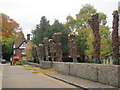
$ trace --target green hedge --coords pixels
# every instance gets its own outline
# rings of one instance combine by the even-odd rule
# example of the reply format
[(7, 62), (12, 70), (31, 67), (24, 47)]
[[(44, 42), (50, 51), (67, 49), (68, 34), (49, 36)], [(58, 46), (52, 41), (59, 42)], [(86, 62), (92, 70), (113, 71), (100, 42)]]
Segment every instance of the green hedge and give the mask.
[(16, 62), (16, 65), (22, 65), (26, 64), (25, 61), (20, 60), (19, 62)]

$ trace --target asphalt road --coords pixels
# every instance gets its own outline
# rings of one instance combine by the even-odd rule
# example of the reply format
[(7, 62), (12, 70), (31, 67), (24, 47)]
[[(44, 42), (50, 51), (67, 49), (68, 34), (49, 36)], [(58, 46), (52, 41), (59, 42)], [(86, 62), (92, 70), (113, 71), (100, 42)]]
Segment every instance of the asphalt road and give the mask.
[(2, 88), (77, 88), (73, 86), (63, 82), (49, 77), (43, 74), (32, 74), (32, 71), (30, 70), (22, 70), (20, 66), (13, 66), (7, 65), (3, 65), (3, 71), (2, 84)]

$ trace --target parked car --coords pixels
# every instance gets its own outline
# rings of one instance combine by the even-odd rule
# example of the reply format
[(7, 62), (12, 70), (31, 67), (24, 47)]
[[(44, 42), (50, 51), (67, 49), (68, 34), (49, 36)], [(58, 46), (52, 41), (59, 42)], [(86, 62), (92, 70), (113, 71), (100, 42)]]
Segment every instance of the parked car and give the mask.
[(0, 58), (0, 63), (2, 59), (3, 58)]
[(3, 64), (7, 62), (6, 61), (5, 59), (1, 59), (1, 63)]

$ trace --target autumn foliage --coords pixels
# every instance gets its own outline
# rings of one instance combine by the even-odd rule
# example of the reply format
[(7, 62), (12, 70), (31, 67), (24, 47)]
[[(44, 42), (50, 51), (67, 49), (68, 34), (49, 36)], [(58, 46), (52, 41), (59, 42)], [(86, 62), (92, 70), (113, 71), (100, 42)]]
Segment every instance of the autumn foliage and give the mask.
[(24, 39), (24, 35), (22, 31), (22, 27), (21, 29), (19, 25), (15, 20), (12, 19), (8, 16), (2, 13), (1, 15), (0, 13), (0, 40), (2, 43), (2, 55), (4, 59), (9, 60), (12, 55), (12, 51), (13, 43), (14, 40), (19, 38), (20, 39)]
[(12, 19), (8, 16), (4, 14), (1, 14), (1, 19), (2, 17), (1, 21), (2, 19), (1, 23), (2, 21), (2, 37), (11, 38), (13, 34), (16, 34), (18, 30), (21, 30), (23, 28), (20, 28), (18, 23), (15, 21), (13, 20), (15, 19)]

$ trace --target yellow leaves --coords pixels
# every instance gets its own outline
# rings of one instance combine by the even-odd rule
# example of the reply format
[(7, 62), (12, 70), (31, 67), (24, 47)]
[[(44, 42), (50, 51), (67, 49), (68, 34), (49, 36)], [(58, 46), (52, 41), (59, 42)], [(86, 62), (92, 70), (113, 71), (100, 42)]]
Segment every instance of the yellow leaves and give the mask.
[(32, 43), (33, 42), (29, 41), (28, 40), (27, 45), (25, 50), (26, 54), (26, 59), (33, 58), (32, 55)]
[[(37, 67), (29, 66), (29, 65), (22, 67), (22, 70), (34, 70), (32, 73), (34, 74), (39, 74), (39, 73), (50, 73), (56, 71), (54, 69), (41, 69)], [(36, 71), (35, 71), (36, 70)]]
[(53, 69), (41, 69), (37, 71), (36, 71), (31, 72), (35, 74), (38, 73), (48, 73), (56, 71)]
[(119, 5), (118, 11), (120, 14), (120, 7)]
[(40, 69), (38, 67), (26, 66), (22, 67), (23, 70), (29, 70)]

